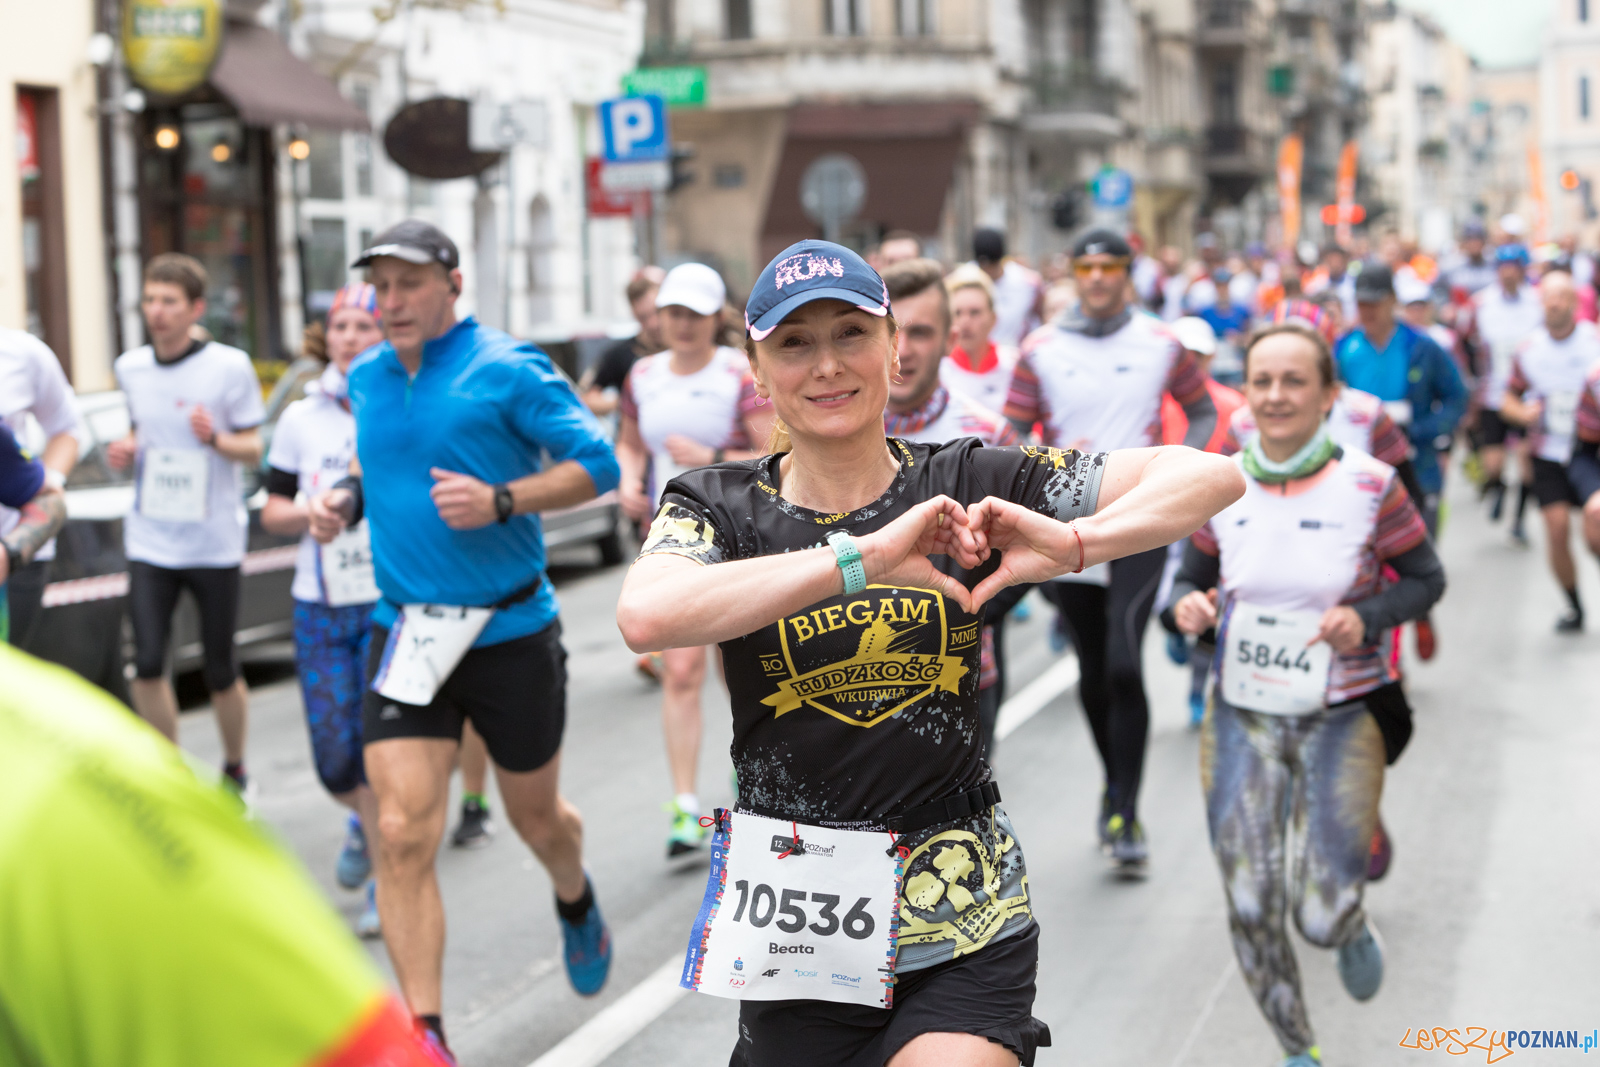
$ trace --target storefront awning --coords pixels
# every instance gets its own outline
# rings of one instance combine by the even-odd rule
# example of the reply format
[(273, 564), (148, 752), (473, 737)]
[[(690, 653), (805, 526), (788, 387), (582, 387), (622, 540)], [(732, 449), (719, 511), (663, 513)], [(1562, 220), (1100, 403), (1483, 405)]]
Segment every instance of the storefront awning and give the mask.
[(368, 116), (340, 94), (335, 84), (304, 61), (291, 53), (276, 32), (258, 25), (230, 21), (226, 28), (222, 49), (209, 79), (212, 85), (236, 106), (245, 124), (267, 126), (279, 123), (295, 123), (322, 129), (369, 131)]

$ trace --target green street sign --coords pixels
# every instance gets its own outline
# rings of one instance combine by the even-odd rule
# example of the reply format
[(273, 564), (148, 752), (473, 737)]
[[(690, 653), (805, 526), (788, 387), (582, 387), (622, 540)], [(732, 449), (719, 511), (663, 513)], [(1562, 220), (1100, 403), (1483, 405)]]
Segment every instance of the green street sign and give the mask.
[(669, 107), (705, 107), (707, 70), (700, 66), (642, 67), (624, 75), (622, 81), (623, 92), (629, 96), (654, 95), (661, 96)]

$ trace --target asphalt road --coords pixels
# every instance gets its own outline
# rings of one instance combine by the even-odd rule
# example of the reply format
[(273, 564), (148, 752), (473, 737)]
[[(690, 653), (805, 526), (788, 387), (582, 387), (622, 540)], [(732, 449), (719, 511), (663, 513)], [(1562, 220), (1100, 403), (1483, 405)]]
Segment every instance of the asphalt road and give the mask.
[[(1394, 870), (1366, 899), (1390, 952), (1386, 984), (1374, 1002), (1358, 1006), (1342, 992), (1331, 953), (1298, 945), (1310, 1008), (1328, 1067), (1432, 1063), (1447, 1054), (1399, 1047), (1419, 1027), (1592, 1030), (1600, 1025), (1600, 721), (1600, 634), (1558, 638), (1551, 626), (1562, 605), (1539, 550), (1518, 549), (1458, 491), (1442, 547), (1452, 587), (1436, 613), (1441, 652), (1431, 664), (1407, 663), (1418, 732), (1388, 780), (1383, 812), (1397, 846)], [(574, 566), (557, 571), (572, 677), (563, 784), (586, 818), (588, 861), (617, 945), (610, 984), (599, 998), (581, 1000), (565, 984), (548, 882), (525, 848), (504, 828), (489, 849), (440, 852), (439, 867), (448, 914), (445, 1021), (462, 1063), (476, 1067), (697, 1066), (724, 1063), (734, 1037), (735, 1002), (674, 992), (662, 969), (676, 967), (703, 887), (704, 863), (674, 868), (663, 859), (669, 786), (659, 732), (658, 691), (635, 675), (611, 615), (623, 571)], [(1035, 1012), (1054, 1032), (1039, 1063), (1152, 1067), (1232, 1067), (1276, 1064), (1281, 1055), (1233, 966), (1220, 883), (1207, 841), (1197, 775), (1197, 736), (1187, 728), (1186, 674), (1167, 662), (1153, 625), (1146, 656), (1154, 715), (1142, 810), (1153, 852), (1147, 880), (1116, 880), (1092, 844), (1100, 774), (1072, 687), (1041, 703), (1038, 685), (1020, 703), (1043, 706), (1001, 743), (995, 769), (1026, 856), (1043, 951)], [(336, 888), (332, 874), (345, 820), (314, 778), (296, 687), (283, 665), (253, 668), (251, 759), (259, 815), (278, 830), (341, 912), (354, 920), (360, 898)], [(726, 696), (709, 683), (701, 794), (707, 805), (730, 801)], [(1010, 628), (1015, 694), (1055, 663), (1044, 643), (1045, 606), (1036, 601), (1032, 620)], [(216, 733), (203, 706), (183, 717), (183, 744), (208, 762), (217, 759)], [(1600, 607), (1596, 564), (1583, 560), (1587, 600)], [(1563, 1059), (1574, 1053), (1517, 1049), (1519, 1063)]]

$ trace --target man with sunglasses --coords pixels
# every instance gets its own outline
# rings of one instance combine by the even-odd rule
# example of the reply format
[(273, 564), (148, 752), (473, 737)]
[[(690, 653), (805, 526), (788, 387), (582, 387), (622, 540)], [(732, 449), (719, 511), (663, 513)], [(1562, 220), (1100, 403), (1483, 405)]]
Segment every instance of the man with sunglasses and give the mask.
[[(1124, 237), (1098, 228), (1081, 236), (1072, 249), (1079, 303), (1030, 339), (1013, 375), (1004, 414), (1025, 434), (1039, 423), (1045, 444), (1089, 453), (1160, 444), (1162, 396), (1170, 392), (1189, 418), (1183, 444), (1202, 449), (1217, 427), (1217, 413), (1201, 366), (1158, 319), (1135, 311), (1128, 302), (1131, 249)], [(1080, 695), (1107, 777), (1097, 824), (1102, 846), (1124, 873), (1139, 874), (1147, 859), (1147, 848), (1136, 810), (1150, 715), (1142, 677), (1141, 641), (1161, 576), (1167, 550), (1157, 549), (1095, 567), (1041, 587), (1061, 610), (1081, 659)]]

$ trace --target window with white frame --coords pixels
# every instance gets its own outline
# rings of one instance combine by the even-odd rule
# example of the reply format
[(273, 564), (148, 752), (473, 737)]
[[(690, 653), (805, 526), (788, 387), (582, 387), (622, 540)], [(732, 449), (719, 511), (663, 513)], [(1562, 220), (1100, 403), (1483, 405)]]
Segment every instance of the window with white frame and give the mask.
[(898, 31), (901, 36), (910, 37), (933, 36), (935, 32), (934, 19), (936, 0), (897, 0), (897, 13)]

